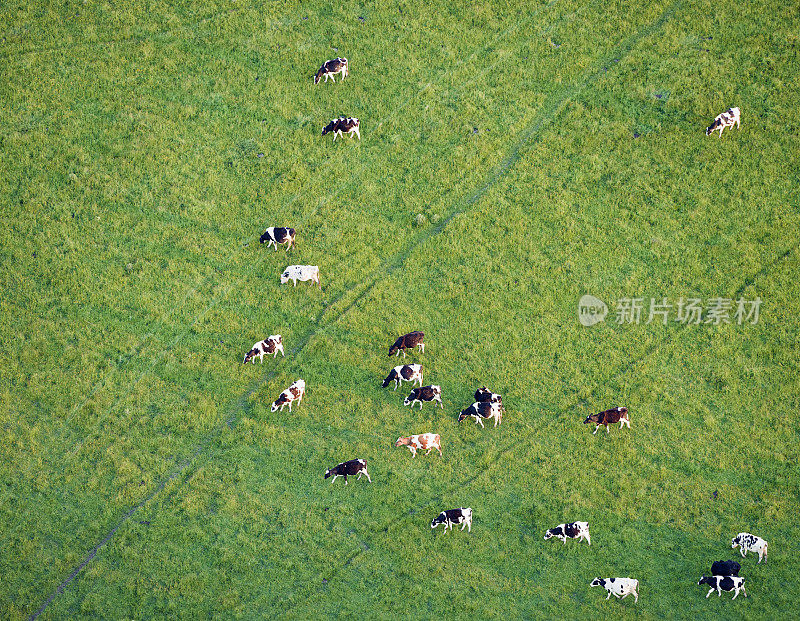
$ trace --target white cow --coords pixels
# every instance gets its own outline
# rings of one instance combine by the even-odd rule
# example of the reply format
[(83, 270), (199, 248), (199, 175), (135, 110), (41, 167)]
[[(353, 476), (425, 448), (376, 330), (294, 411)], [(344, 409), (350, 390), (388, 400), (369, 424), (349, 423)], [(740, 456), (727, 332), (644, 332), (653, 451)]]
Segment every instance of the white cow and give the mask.
[(318, 266), (304, 265), (289, 265), (281, 275), (280, 280), (281, 284), (286, 284), (290, 280), (292, 280), (295, 287), (298, 280), (302, 282), (311, 280), (320, 286), (319, 270)]

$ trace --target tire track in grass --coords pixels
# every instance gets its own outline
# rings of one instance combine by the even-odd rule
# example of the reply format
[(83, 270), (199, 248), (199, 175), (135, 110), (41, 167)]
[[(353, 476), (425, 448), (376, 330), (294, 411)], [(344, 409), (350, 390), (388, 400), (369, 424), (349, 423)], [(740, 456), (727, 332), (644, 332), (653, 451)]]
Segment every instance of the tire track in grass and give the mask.
[[(341, 311), (336, 312), (332, 309), (349, 292), (345, 289), (325, 312), (330, 315), (319, 328), (309, 330), (298, 342), (289, 354), (299, 354), (317, 333), (338, 321), (373, 290), (378, 281), (402, 267), (413, 251), (431, 238), (442, 233), (449, 222), (475, 205), (520, 159), (521, 152), (536, 135), (558, 115), (572, 98), (594, 82), (602, 73), (614, 67), (613, 60), (627, 55), (635, 45), (661, 27), (677, 9), (682, 0), (675, 0), (656, 20), (630, 37), (620, 45), (580, 82), (550, 97), (543, 107), (544, 114), (522, 132), (519, 139), (513, 144), (509, 153), (483, 184), (437, 225), (419, 235), (374, 272), (370, 280)], [(186, 472), (188, 478), (190, 469), (224, 428), (219, 424), (191, 455), (172, 470), (168, 476), (161, 481), (150, 495), (126, 513), (103, 540), (94, 547), (84, 559), (57, 588), (30, 619), (37, 619), (51, 602), (71, 584), (85, 567), (95, 558), (100, 548), (111, 540), (120, 527), (140, 508), (155, 497), (170, 482)], [(264, 384), (276, 376), (279, 368), (274, 368), (252, 383), (247, 391), (242, 394), (231, 407), (224, 423), (230, 425), (236, 418), (237, 414), (246, 408), (247, 399)], [(389, 521), (383, 528), (384, 532), (430, 506), (436, 498), (428, 503), (410, 511), (405, 517)], [(516, 440), (500, 451), (499, 456), (503, 456), (520, 444), (523, 440)], [(469, 485), (480, 477), (485, 471), (466, 479), (454, 487)], [(348, 565), (367, 550), (361, 547), (347, 561)]]
[[(554, 6), (559, 0), (552, 0), (531, 13), (525, 20), (516, 21), (506, 29), (497, 35), (487, 44), (475, 50), (467, 57), (458, 60), (453, 68), (441, 71), (419, 91), (406, 98), (404, 102), (379, 121), (377, 127), (387, 124), (435, 83), (463, 68), (469, 68), (472, 60), (510, 35), (524, 24), (532, 20), (541, 12)], [(120, 369), (143, 350), (147, 341), (158, 331), (154, 328), (144, 336), (140, 342), (119, 358), (117, 364), (102, 378), (98, 380), (82, 400), (72, 408), (62, 424), (62, 430), (99, 390), (112, 374)], [(301, 187), (289, 201), (284, 203), (283, 209), (287, 209), (318, 186), (327, 186), (329, 173), (337, 165), (332, 161), (326, 165), (322, 165), (314, 176), (314, 180)], [(349, 186), (354, 178), (362, 174), (368, 165), (362, 159), (362, 164), (334, 191), (320, 201), (317, 206), (308, 212), (299, 220), (298, 225), (302, 227), (336, 196)], [(199, 319), (222, 300), (222, 295), (218, 294), (212, 300), (209, 306), (169, 345), (157, 353), (152, 359), (149, 370), (187, 334)], [(228, 256), (219, 271), (225, 271), (242, 251), (259, 238), (259, 233), (246, 238)], [(455, 92), (465, 89), (496, 67), (502, 58), (492, 65), (483, 66), (479, 72), (470, 72), (471, 78), (463, 81)], [(216, 275), (210, 274), (201, 280), (199, 284), (193, 286), (180, 302), (176, 312), (184, 309), (188, 299), (199, 292)], [(568, 21), (597, 0), (593, 0), (564, 18), (553, 22), (539, 34), (541, 36), (563, 21)], [(106, 414), (123, 398), (127, 396), (144, 376), (145, 372), (107, 409)], [(197, 25), (211, 20), (211, 17), (199, 21)], [(163, 319), (162, 314), (153, 321)], [(145, 40), (151, 37), (141, 37)]]

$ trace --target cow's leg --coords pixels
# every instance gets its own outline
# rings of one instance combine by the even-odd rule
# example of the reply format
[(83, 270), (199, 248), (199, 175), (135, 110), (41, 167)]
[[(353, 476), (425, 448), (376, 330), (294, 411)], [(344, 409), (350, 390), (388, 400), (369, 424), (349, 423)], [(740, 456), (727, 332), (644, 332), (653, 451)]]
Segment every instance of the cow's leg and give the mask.
[(367, 478), (369, 483), (371, 483), (371, 479), (366, 469), (366, 467), (363, 471), (363, 472)]
[(424, 353), (424, 343), (420, 343), (419, 342), (418, 347), (420, 353)]
[(744, 584), (742, 584), (740, 588), (745, 597), (747, 597)]
[(624, 599), (624, 596), (621, 597), (618, 593), (614, 592), (613, 591), (614, 596), (618, 599)]
[(412, 458), (415, 458), (417, 450), (415, 447), (411, 446), (409, 446), (409, 448), (412, 454)]
[(465, 520), (460, 530), (463, 531), (466, 526), (467, 528), (467, 523)]
[(437, 394), (436, 399), (440, 404), (441, 409), (443, 409), (443, 403), (440, 396), (438, 395)]
[(359, 140), (361, 139), (360, 136), (360, 132), (358, 127), (355, 127), (354, 130), (355, 134), (357, 135)]
[(479, 423), (482, 428), (485, 428), (480, 417), (476, 417), (476, 422), (478, 425)]
[(333, 476), (332, 483), (336, 481), (334, 480), (339, 476), (341, 476), (337, 474)]
[(292, 402), (294, 401), (289, 401), (288, 403), (289, 409), (290, 414), (292, 411)]
[(348, 475), (344, 474), (346, 475), (343, 475), (345, 482), (346, 486), (348, 483)]
[(721, 587), (719, 586), (717, 587), (718, 597), (721, 597)]
[(609, 590), (608, 593), (606, 600), (610, 599), (611, 595), (612, 595), (612, 591)]
[(600, 426), (600, 424), (597, 424), (597, 425), (593, 433), (593, 435), (596, 434), (596, 433)]
[(735, 588), (734, 591), (734, 595), (732, 599), (733, 600), (735, 600), (739, 593), (739, 588)]
[[(405, 359), (406, 357), (406, 353), (405, 349), (402, 350), (404, 357)], [(399, 355), (399, 350), (398, 353)]]
[(709, 591), (706, 596), (706, 600), (715, 590), (716, 589), (712, 587)]
[(606, 426), (605, 424), (607, 433), (609, 433), (610, 427), (607, 423)]
[(744, 558), (746, 555), (746, 549), (742, 546), (740, 546), (740, 552), (742, 557)]
[(635, 589), (632, 593), (633, 593), (635, 599), (635, 603), (638, 603), (638, 593)]
[(426, 456), (430, 454), (430, 453), (433, 449), (433, 447), (430, 447), (425, 454)]

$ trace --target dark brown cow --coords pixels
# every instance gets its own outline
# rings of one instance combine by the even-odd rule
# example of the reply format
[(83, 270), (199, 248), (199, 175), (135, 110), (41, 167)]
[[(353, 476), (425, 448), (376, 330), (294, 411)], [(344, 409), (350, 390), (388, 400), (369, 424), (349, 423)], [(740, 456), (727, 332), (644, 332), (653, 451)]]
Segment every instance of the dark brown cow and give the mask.
[(626, 424), (630, 430), (630, 424), (627, 407), (616, 407), (605, 411), (589, 415), (584, 422), (584, 424), (592, 422), (597, 424), (593, 434), (595, 434), (601, 425), (605, 425), (608, 434), (610, 424), (614, 424), (620, 421), (620, 429)]
[(389, 356), (394, 355), (398, 355), (402, 350), (404, 357), (406, 356), (405, 350), (417, 347), (420, 353), (424, 353), (424, 333), (420, 331), (413, 331), (398, 338), (389, 350)]
[(317, 72), (314, 77), (314, 84), (318, 84), (323, 76), (326, 83), (329, 77), (335, 83), (334, 75), (338, 73), (342, 73), (342, 80), (349, 75), (348, 59), (342, 57), (326, 61), (325, 61)]

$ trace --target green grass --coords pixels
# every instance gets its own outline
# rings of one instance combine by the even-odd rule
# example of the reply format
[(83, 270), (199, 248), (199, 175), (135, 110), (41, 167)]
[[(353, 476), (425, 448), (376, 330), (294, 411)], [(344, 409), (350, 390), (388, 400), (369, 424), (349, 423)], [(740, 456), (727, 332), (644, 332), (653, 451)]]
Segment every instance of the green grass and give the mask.
[[(695, 0), (630, 4), (589, 1), (416, 5), (184, 3), (118, 7), (92, 2), (0, 6), (0, 286), (0, 617), (29, 618), (52, 596), (41, 618), (323, 618), (792, 618), (798, 572), (800, 350), (798, 232), (799, 228), (797, 8), (759, 1), (735, 6)], [(613, 301), (633, 297), (762, 298), (761, 319), (757, 325), (615, 324)], [(408, 410), (380, 381), (397, 360), (385, 357), (393, 338), (414, 328), (426, 331), (425, 380), (442, 386), (445, 409)], [(709, 597), (695, 583), (715, 559), (733, 558), (729, 539), (744, 530), (770, 541), (769, 562), (741, 561), (749, 598)], [(483, 383), (503, 394), (507, 409), (502, 426), (483, 430), (455, 418)], [(640, 579), (640, 602), (610, 600), (588, 585), (594, 576), (631, 576)], [(440, 432), (445, 455), (416, 459), (392, 445), (398, 434)], [(592, 435), (585, 414), (619, 404), (630, 407), (632, 429)], [(354, 456), (367, 459), (373, 484), (323, 481), (324, 469)], [(241, 356), (255, 340), (282, 333), (287, 356), (242, 368)], [(576, 519), (590, 521), (593, 545), (541, 540), (545, 528)], [(472, 506), (473, 533), (430, 531), (429, 522), (441, 509)], [(279, 286), (278, 275), (289, 262), (319, 264), (323, 288)], [(289, 253), (266, 251), (256, 240), (268, 225), (295, 226), (299, 244)], [(607, 322), (587, 329), (577, 321), (577, 300), (589, 292), (612, 306)], [(271, 414), (269, 403), (297, 376), (307, 380), (307, 397), (293, 413)], [(363, 140), (329, 141), (318, 135), (330, 117), (359, 116)], [(324, 59), (348, 56), (351, 78), (314, 88), (311, 77)], [(740, 106), (743, 127), (709, 139), (702, 132), (719, 111)], [(114, 531), (62, 592), (56, 589)]]

